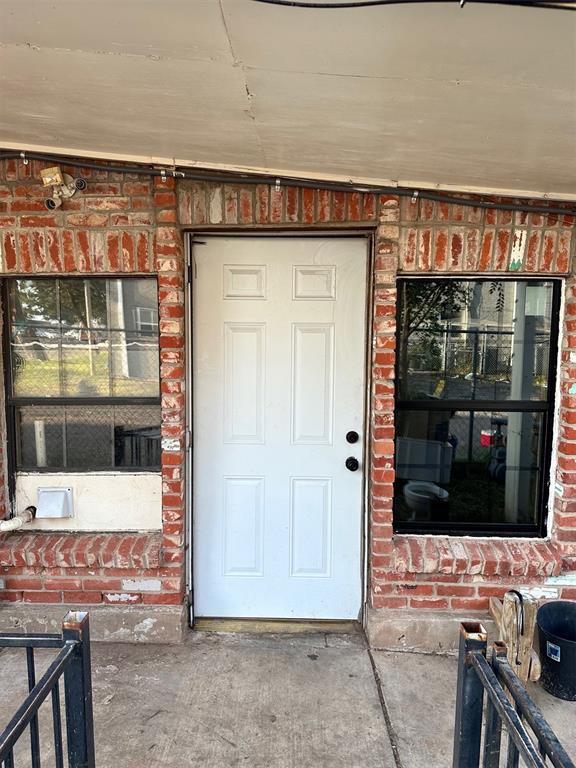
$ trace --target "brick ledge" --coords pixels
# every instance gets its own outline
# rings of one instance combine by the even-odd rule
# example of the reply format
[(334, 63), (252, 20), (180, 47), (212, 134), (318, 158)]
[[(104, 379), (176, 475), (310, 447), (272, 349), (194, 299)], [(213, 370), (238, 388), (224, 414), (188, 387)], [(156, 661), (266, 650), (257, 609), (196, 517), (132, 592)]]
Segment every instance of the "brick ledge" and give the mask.
[(15, 567), (32, 567), (89, 568), (93, 567), (127, 569), (150, 569), (159, 567), (162, 538), (161, 532), (136, 533), (132, 532), (88, 533), (50, 532), (27, 532), (0, 534), (0, 566)]
[(562, 569), (562, 553), (556, 545), (549, 541), (486, 539), (426, 536), (394, 535), (390, 569), (397, 573), (471, 575), (496, 576), (524, 576), (533, 577), (558, 575)]

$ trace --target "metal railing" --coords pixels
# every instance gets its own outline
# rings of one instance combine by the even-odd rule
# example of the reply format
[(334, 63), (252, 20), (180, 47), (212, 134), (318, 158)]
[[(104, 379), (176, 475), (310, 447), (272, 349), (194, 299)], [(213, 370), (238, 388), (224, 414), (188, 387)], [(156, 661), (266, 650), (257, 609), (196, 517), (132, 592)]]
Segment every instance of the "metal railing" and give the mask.
[[(506, 768), (517, 768), (521, 765), (531, 768), (545, 768), (550, 765), (556, 768), (576, 768), (551, 728), (508, 663), (506, 644), (499, 642), (493, 643), (490, 659), (486, 659), (487, 643), (486, 633), (481, 624), (474, 622), (461, 623), (460, 634), (453, 762), (452, 768), (497, 768), (501, 765), (502, 735), (503, 728), (508, 735), (505, 762)], [(485, 723), (483, 730), (484, 691), (487, 695)]]
[[(0, 767), (5, 768), (16, 768), (14, 749), (25, 730), (29, 727), (31, 760), (28, 764), (33, 768), (41, 768), (41, 755), (38, 711), (45, 700), (51, 695), (54, 756), (55, 768), (65, 768), (59, 680), (63, 677), (66, 727), (66, 751), (68, 768), (94, 768), (95, 764), (91, 677), (89, 616), (84, 612), (69, 612), (63, 621), (61, 634), (0, 634), (0, 648), (26, 648), (28, 685), (29, 693), (0, 736)], [(37, 682), (36, 675), (34, 649), (59, 649), (58, 653)]]

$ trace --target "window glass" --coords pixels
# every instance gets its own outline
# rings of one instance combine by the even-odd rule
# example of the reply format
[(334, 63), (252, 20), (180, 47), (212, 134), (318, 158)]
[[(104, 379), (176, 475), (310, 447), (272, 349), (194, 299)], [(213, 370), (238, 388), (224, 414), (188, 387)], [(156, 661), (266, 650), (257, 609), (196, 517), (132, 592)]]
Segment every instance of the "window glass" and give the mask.
[(17, 280), (12, 282), (10, 290), (11, 343), (13, 378), (13, 396), (18, 397), (96, 397), (159, 396), (158, 318), (156, 281), (152, 279), (95, 280), (74, 278), (63, 280)]
[[(17, 468), (33, 470), (65, 470), (130, 468), (155, 469), (160, 467), (159, 343), (158, 324), (157, 285), (154, 278), (116, 279), (56, 279), (10, 280), (8, 290), (9, 337), (11, 349), (11, 385), (8, 395), (9, 415), (15, 425)], [(79, 398), (83, 399), (82, 405), (75, 405)]]
[(43, 325), (59, 325), (58, 300), (56, 286), (58, 281), (54, 280), (28, 279), (16, 279), (9, 282), (10, 320), (12, 325), (26, 324), (35, 327)]
[(158, 364), (158, 337), (157, 332), (140, 332), (131, 330), (129, 331), (116, 331), (111, 334), (111, 359), (112, 377), (111, 384), (114, 396), (153, 396), (157, 394), (158, 390), (159, 371)]
[(19, 468), (25, 470), (61, 469), (74, 471), (83, 468), (109, 470), (117, 468), (156, 469), (160, 468), (160, 405), (111, 405), (21, 406), (16, 409), (18, 464)]
[(399, 398), (408, 400), (429, 398), (459, 400), (545, 400), (547, 396), (552, 298), (552, 284), (503, 281), (414, 281), (401, 283), (399, 326)]
[(544, 532), (550, 455), (554, 381), (550, 379), (551, 362), (556, 360), (558, 285), (557, 281), (413, 279), (398, 282), (397, 381), (394, 523), (396, 530), (417, 532), (470, 533), (502, 532), (529, 535)]
[(35, 326), (28, 324), (12, 325), (11, 336), (12, 385), (14, 394), (23, 397), (39, 396), (44, 397), (58, 397), (61, 393), (61, 370), (60, 361), (61, 355), (60, 340), (60, 330), (46, 326)]
[(63, 329), (61, 343), (61, 392), (63, 397), (106, 397), (110, 395), (110, 358), (109, 335), (107, 330), (93, 330), (85, 328)]
[(58, 281), (58, 289), (60, 312), (60, 321), (64, 329), (106, 328), (108, 324), (108, 316), (107, 285), (109, 281), (101, 279), (68, 279)]
[(34, 469), (56, 469), (64, 467), (64, 409), (47, 405), (38, 407), (34, 406), (21, 407), (16, 410), (17, 456), (18, 467)]
[(543, 414), (535, 412), (455, 411), (437, 411), (416, 410), (402, 412), (397, 416), (395, 507), (397, 520), (419, 523), (453, 523), (456, 527), (462, 524), (537, 524), (541, 473), (541, 460), (544, 437)]

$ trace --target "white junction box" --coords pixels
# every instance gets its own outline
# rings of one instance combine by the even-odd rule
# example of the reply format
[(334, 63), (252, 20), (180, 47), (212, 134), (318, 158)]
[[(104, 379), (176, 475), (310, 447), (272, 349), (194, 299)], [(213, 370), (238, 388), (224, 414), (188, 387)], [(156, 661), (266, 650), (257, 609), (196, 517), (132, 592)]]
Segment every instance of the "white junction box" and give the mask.
[(39, 487), (37, 493), (37, 505), (36, 518), (69, 518), (73, 516), (73, 509), (72, 488), (68, 487)]

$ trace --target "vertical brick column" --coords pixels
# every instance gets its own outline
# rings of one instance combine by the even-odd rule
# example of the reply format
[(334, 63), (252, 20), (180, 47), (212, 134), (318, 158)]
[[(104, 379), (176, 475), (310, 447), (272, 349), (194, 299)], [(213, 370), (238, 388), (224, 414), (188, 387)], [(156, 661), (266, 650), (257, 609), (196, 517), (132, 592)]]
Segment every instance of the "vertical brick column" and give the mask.
[(185, 285), (185, 261), (182, 235), (177, 224), (175, 182), (173, 178), (155, 177), (154, 182), (154, 201), (157, 225), (154, 241), (155, 264), (158, 275), (162, 421), (162, 507), (163, 533), (161, 553), (161, 566), (173, 570), (174, 578), (180, 578), (181, 593), (184, 589), (185, 491), (185, 420), (186, 416), (185, 387), (185, 374), (186, 354), (184, 333), (185, 319), (184, 291)]
[(371, 603), (374, 608), (390, 606), (390, 599), (381, 595), (380, 583), (389, 569), (392, 555), (392, 509), (394, 474), (394, 404), (395, 382), (396, 316), (396, 278), (399, 256), (400, 219), (399, 198), (383, 195), (378, 198), (379, 210), (374, 271), (373, 302), (372, 374), (371, 451), (368, 458), (371, 462), (370, 520)]

